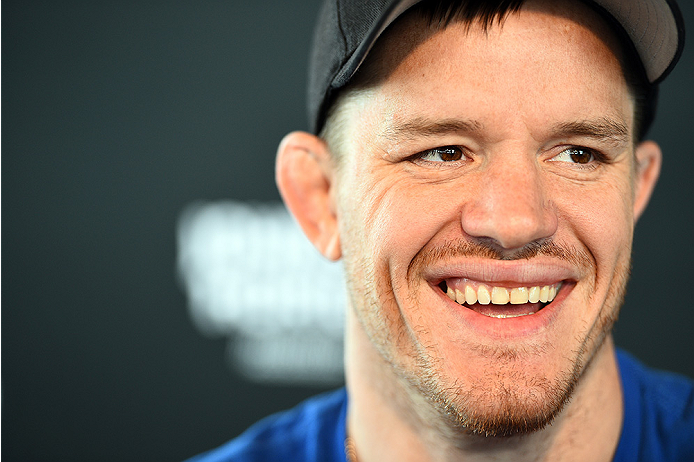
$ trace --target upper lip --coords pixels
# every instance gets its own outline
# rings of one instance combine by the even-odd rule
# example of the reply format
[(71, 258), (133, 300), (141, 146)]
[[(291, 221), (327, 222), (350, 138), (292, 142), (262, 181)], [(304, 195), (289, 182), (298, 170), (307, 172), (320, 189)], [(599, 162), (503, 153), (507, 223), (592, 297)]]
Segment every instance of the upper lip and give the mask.
[(565, 280), (578, 280), (581, 276), (581, 270), (567, 262), (551, 257), (538, 256), (528, 260), (495, 260), (472, 258), (468, 258), (436, 264), (423, 269), (423, 275), (426, 280), (435, 285), (451, 278), (464, 278), (482, 283), (501, 285), (532, 286), (553, 284)]

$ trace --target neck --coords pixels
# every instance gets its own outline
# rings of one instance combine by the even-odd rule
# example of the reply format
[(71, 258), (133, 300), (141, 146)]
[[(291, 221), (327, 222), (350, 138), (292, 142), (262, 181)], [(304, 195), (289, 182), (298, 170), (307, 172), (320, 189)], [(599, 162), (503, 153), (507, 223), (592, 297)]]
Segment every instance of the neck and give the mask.
[(486, 437), (475, 435), (464, 435), (446, 430), (444, 421), (426, 401), (398, 378), (391, 365), (376, 351), (353, 314), (348, 309), (346, 344), (346, 379), (350, 397), (347, 424), (357, 462), (404, 462), (493, 461), (609, 461), (613, 457), (620, 435), (623, 411), (621, 386), (611, 337), (607, 338), (582, 376), (569, 403), (552, 423), (543, 429), (528, 435), (507, 437)]

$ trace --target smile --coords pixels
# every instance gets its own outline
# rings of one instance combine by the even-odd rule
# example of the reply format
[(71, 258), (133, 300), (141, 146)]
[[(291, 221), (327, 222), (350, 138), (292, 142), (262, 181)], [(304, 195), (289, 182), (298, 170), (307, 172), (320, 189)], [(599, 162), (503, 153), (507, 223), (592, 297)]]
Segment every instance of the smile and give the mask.
[(459, 304), (486, 316), (497, 318), (511, 318), (535, 314), (553, 301), (562, 286), (562, 282), (546, 285), (508, 287), (487, 285), (473, 282), (465, 279), (456, 278), (443, 281), (439, 286), (449, 298)]

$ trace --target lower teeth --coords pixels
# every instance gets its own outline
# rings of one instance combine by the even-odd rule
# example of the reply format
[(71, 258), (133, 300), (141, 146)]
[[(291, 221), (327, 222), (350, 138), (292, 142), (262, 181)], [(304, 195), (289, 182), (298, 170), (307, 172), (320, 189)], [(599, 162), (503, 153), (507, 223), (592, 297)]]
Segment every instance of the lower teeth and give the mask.
[(512, 318), (520, 317), (535, 314), (536, 312), (532, 313), (512, 314), (483, 314), (484, 316), (501, 319)]

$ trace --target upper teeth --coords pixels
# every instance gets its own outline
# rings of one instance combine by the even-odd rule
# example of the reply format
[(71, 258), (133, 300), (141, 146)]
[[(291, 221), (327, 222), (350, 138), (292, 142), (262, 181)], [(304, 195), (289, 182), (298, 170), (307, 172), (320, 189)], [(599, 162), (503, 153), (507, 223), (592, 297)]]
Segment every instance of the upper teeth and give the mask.
[(540, 302), (545, 303), (553, 301), (562, 284), (560, 283), (552, 285), (508, 288), (495, 286), (489, 287), (485, 285), (479, 285), (476, 290), (471, 284), (465, 284), (462, 289), (454, 289), (449, 285), (447, 289), (447, 293), (448, 297), (460, 304), (466, 303), (469, 305), (477, 303), (484, 305), (488, 305), (490, 303), (494, 305), (534, 303)]

